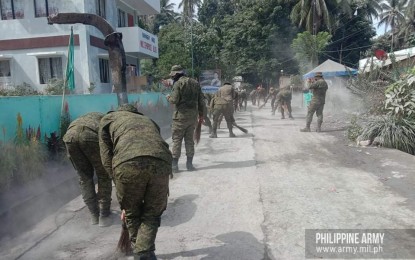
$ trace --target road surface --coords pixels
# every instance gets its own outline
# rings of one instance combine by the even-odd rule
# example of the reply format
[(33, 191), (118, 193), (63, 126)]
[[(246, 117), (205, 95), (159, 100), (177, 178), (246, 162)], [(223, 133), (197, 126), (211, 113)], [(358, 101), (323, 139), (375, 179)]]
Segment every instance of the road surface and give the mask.
[[(170, 194), (168, 206), (163, 216), (156, 243), (156, 253), (159, 259), (305, 259), (305, 229), (415, 229), (415, 197), (413, 188), (415, 183), (415, 161), (413, 156), (395, 150), (357, 147), (346, 144), (338, 131), (329, 124), (322, 126), (328, 131), (321, 133), (302, 133), (298, 130), (305, 126), (304, 110), (295, 107), (293, 114), (296, 120), (280, 119), (279, 115), (272, 116), (268, 105), (262, 109), (249, 106), (248, 111), (238, 112), (235, 116), (238, 124), (248, 129), (249, 133), (245, 134), (235, 129), (236, 138), (229, 138), (225, 121), (219, 130), (217, 139), (209, 139), (205, 128), (200, 143), (197, 147), (194, 162), (197, 172), (186, 172), (184, 156), (179, 162), (180, 171), (170, 183)], [(117, 201), (113, 195), (113, 225), (105, 228), (90, 225), (86, 209), (78, 197), (44, 220), (33, 229), (16, 237), (2, 240), (0, 248), (3, 259), (126, 259), (113, 253), (121, 231)], [(396, 244), (406, 247), (400, 238), (396, 238)], [(326, 113), (328, 122), (332, 118)]]

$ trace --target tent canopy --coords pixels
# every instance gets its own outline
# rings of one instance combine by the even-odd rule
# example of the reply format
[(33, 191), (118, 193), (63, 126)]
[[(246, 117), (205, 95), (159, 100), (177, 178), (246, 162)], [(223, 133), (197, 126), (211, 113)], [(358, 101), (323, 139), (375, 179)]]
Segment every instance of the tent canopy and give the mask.
[(332, 77), (347, 76), (357, 75), (358, 74), (358, 70), (346, 66), (328, 59), (324, 62), (307, 73), (303, 75), (303, 79), (313, 78), (314, 77), (316, 72), (321, 72), (323, 73), (323, 77), (328, 78)]

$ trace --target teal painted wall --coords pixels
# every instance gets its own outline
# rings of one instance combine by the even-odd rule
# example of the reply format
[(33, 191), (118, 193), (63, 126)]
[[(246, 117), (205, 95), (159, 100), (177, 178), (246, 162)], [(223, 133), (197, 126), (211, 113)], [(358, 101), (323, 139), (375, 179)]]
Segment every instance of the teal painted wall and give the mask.
[[(17, 126), (17, 117), (19, 112), (23, 122), (23, 129), (35, 128), (35, 132), (39, 126), (43, 142), (45, 134), (48, 136), (53, 132), (59, 133), (60, 118), (60, 114), (62, 103), (62, 96), (24, 96), (20, 97), (0, 97), (0, 125), (1, 141), (8, 142), (14, 139)], [(116, 94), (94, 94), (92, 95), (71, 95), (65, 96), (65, 101), (68, 106), (71, 121), (84, 114), (90, 112), (101, 112), (105, 113), (111, 110), (116, 109), (118, 105)], [(167, 101), (163, 94), (155, 92), (156, 93), (132, 94), (128, 95), (129, 103), (135, 104), (139, 111), (150, 117), (162, 127), (171, 124), (172, 107)]]

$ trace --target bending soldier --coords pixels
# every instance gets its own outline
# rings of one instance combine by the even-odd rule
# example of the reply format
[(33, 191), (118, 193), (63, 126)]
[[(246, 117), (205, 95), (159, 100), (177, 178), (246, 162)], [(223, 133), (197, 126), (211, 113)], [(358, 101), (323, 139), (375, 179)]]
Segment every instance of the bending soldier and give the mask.
[[(100, 154), (98, 133), (100, 121), (104, 115), (102, 113), (92, 112), (79, 117), (70, 124), (66, 133), (63, 138), (67, 151), (69, 157), (79, 177), (79, 183), (82, 197), (91, 215), (91, 223), (94, 225), (99, 224), (99, 226), (107, 226), (111, 224), (110, 213), (112, 186), (112, 182), (110, 176), (105, 170), (102, 164)], [(98, 192), (95, 190), (94, 175), (94, 170), (97, 177), (98, 187)]]
[(139, 113), (133, 105), (123, 104), (117, 111), (107, 113), (101, 120), (99, 135), (99, 142), (102, 161), (107, 172), (113, 177), (117, 192), (117, 196), (121, 209), (125, 214), (125, 220), (133, 247), (134, 259), (155, 259), (155, 240), (161, 220), (161, 216), (166, 208), (168, 194), (169, 176), (172, 172), (171, 165), (172, 157), (168, 145), (161, 136), (159, 126), (149, 118)]
[(288, 112), (288, 115), (290, 119), (294, 119), (292, 115), (292, 110), (291, 105), (292, 95), (291, 90), (289, 86), (284, 86), (279, 92), (277, 96), (278, 103), (281, 108), (281, 119), (285, 119), (284, 111)]
[(233, 87), (230, 82), (225, 82), (223, 86), (219, 89), (215, 96), (212, 100), (210, 105), (213, 112), (213, 120), (212, 133), (209, 138), (217, 138), (217, 128), (220, 116), (222, 114), (224, 115), (229, 131), (229, 137), (235, 137), (235, 134), (233, 132), (233, 124), (235, 120), (233, 116), (233, 104), (235, 97), (235, 91)]

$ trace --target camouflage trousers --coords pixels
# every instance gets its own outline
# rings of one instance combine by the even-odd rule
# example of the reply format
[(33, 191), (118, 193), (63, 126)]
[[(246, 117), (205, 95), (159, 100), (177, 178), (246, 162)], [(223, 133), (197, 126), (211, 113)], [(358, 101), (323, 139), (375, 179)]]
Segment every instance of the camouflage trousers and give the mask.
[(232, 123), (236, 121), (235, 120), (233, 114), (233, 107), (232, 103), (228, 103), (230, 104), (225, 104), (215, 105), (213, 112), (213, 130), (215, 133), (219, 122), (219, 120), (222, 113), (227, 123), (228, 128), (232, 128)]
[(197, 117), (186, 120), (179, 120), (173, 119), (172, 126), (172, 158), (176, 158), (176, 159), (180, 158), (183, 139), (185, 144), (186, 156), (189, 157), (193, 157), (195, 152), (194, 147), (194, 143), (193, 136), (194, 132), (197, 122)]
[(135, 159), (122, 163), (114, 169), (114, 180), (116, 187), (116, 194), (121, 207), (125, 212), (126, 222), (131, 241), (135, 244), (134, 249), (134, 253), (138, 254), (147, 253), (155, 250), (155, 240), (161, 220), (161, 216), (166, 208), (169, 189), (169, 176), (172, 170), (171, 164), (153, 157), (137, 157)]
[(308, 108), (308, 110), (306, 118), (306, 127), (310, 127), (313, 117), (314, 113), (316, 113), (318, 126), (321, 127), (321, 125), (323, 121), (323, 114), (324, 104), (316, 103), (311, 102)]
[[(85, 141), (83, 142), (69, 142), (65, 143), (68, 155), (79, 177), (79, 184), (83, 200), (92, 214), (97, 216), (100, 212), (103, 217), (110, 213), (111, 200), (112, 184), (111, 178), (102, 165), (99, 149), (99, 142), (89, 142)], [(97, 177), (98, 187), (98, 191), (95, 190), (94, 175), (94, 169)]]

